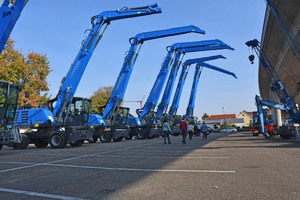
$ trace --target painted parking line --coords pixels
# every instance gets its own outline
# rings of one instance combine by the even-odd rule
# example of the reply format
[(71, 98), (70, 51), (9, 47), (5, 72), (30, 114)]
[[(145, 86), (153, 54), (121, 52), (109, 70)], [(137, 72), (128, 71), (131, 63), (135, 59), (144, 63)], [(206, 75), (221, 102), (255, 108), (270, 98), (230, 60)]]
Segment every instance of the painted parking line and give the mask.
[(79, 198), (73, 197), (57, 195), (54, 195), (45, 193), (41, 193), (26, 191), (10, 189), (4, 188), (0, 188), (0, 192), (4, 192), (11, 193), (27, 195), (29, 196), (42, 197), (55, 199), (68, 200), (88, 200), (86, 199)]
[(38, 163), (26, 166), (13, 168), (2, 170), (0, 170), (0, 173), (2, 173), (14, 171), (18, 170), (23, 169), (29, 168), (41, 165), (56, 163), (61, 162), (77, 159), (88, 157), (90, 157), (103, 154), (108, 153), (118, 152), (130, 149), (137, 148), (149, 145), (157, 144), (159, 142), (154, 142), (156, 143), (151, 143), (135, 146), (119, 149), (115, 150), (107, 151), (99, 153), (90, 154), (78, 156), (68, 158), (64, 159), (57, 160), (44, 163)]
[[(154, 159), (189, 159), (228, 159), (231, 157), (223, 157), (205, 156), (194, 156), (196, 157), (187, 156), (181, 157), (183, 156), (127, 156), (123, 155), (119, 156), (111, 155), (94, 155), (98, 157), (113, 158), (137, 158)], [(35, 154), (33, 155), (48, 156), (55, 156), (59, 155), (64, 156), (73, 156), (77, 154), (46, 154), (42, 153), (44, 154)], [(32, 154), (30, 153), (29, 153), (30, 155)]]
[[(116, 168), (108, 167), (94, 166), (74, 165), (61, 164), (49, 163), (38, 163), (40, 164), (34, 163), (29, 163), (33, 165), (30, 166), (48, 166), (65, 167), (74, 168), (93, 169), (103, 170), (118, 171), (133, 171), (152, 172), (175, 172), (194, 173), (236, 173), (236, 171), (228, 170), (184, 170), (180, 169), (176, 170), (168, 169), (150, 169), (130, 168)], [(24, 164), (28, 164), (28, 162), (23, 162), (25, 163), (19, 162), (0, 162), (1, 163), (13, 163)], [(26, 167), (25, 165), (24, 169)]]
[(183, 156), (176, 156), (178, 157), (174, 156), (122, 156), (106, 155), (97, 155), (97, 157), (114, 158), (136, 158), (153, 159), (228, 159), (231, 157), (206, 157), (208, 156), (204, 157), (191, 157), (187, 156), (181, 157)]
[(79, 168), (90, 169), (98, 169), (102, 170), (121, 171), (133, 171), (152, 172), (176, 172), (195, 173), (236, 173), (236, 171), (215, 170), (180, 170), (156, 169), (148, 169), (130, 168), (114, 168), (95, 166), (84, 166), (74, 165), (56, 164), (46, 164), (44, 165), (63, 167)]

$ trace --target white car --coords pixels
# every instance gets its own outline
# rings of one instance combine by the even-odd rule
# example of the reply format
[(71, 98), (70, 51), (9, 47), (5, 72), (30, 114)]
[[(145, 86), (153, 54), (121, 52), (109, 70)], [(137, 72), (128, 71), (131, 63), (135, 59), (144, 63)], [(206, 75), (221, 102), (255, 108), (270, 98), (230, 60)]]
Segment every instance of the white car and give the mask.
[(227, 133), (225, 132), (233, 133), (237, 132), (237, 129), (234, 127), (228, 127), (226, 130), (226, 128), (219, 131), (222, 133)]

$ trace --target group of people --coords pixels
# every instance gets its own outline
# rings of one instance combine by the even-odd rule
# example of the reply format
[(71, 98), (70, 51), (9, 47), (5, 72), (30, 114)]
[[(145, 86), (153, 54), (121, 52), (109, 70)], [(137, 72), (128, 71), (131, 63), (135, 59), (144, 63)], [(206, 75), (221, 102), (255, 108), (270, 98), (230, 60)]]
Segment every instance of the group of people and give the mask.
[[(182, 139), (182, 144), (186, 144), (186, 140), (187, 134), (189, 134), (189, 138), (191, 141), (194, 133), (194, 126), (193, 124), (187, 122), (183, 116), (179, 126), (179, 127), (182, 133), (183, 141)], [(164, 140), (164, 144), (167, 144), (167, 141), (166, 141), (168, 138), (168, 144), (170, 144), (171, 144), (169, 135), (171, 131), (171, 129), (167, 120), (164, 120), (163, 127)], [(200, 135), (201, 131), (203, 134), (203, 140), (206, 140), (207, 138), (208, 132), (208, 128), (204, 121), (201, 127), (200, 124), (196, 126), (197, 130), (197, 135)]]

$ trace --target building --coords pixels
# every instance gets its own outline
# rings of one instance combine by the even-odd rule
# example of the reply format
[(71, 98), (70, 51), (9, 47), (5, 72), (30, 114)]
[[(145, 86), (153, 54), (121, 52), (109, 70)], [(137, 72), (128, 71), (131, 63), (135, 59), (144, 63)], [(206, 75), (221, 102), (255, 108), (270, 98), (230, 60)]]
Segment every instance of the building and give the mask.
[[(300, 105), (300, 69), (300, 63), (299, 63), (291, 50), (291, 47), (289, 42), (286, 38), (278, 23), (273, 14), (269, 8), (266, 9), (261, 41), (262, 47), (264, 52), (268, 58), (285, 87), (288, 92), (292, 97), (295, 103)], [(295, 36), (300, 40), (300, 0), (273, 0), (273, 2), (279, 12)], [(259, 64), (259, 72), (258, 76), (259, 80), (259, 84), (260, 96), (264, 98), (279, 101), (277, 94), (271, 90), (271, 84), (269, 79), (260, 61)], [(282, 125), (282, 113), (279, 109), (275, 114), (276, 120), (276, 124)]]
[(244, 110), (237, 116), (237, 119), (244, 119), (244, 126), (248, 127), (252, 125), (253, 121), (252, 122), (253, 115), (252, 113), (254, 112), (248, 112)]
[(225, 123), (225, 115), (227, 124), (229, 121), (233, 123), (235, 126), (243, 128), (241, 127), (245, 126), (244, 119), (242, 118), (236, 118), (236, 114), (229, 114), (223, 115), (223, 114), (221, 115), (212, 115), (208, 117), (203, 119), (203, 123), (204, 122), (210, 127), (214, 127), (212, 128), (216, 129), (220, 128), (221, 125)]

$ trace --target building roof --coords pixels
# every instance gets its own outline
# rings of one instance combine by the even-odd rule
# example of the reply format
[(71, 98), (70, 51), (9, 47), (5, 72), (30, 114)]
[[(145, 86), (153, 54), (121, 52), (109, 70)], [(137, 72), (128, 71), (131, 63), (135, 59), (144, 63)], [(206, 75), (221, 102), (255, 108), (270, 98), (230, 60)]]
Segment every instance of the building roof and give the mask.
[[(264, 52), (277, 73), (279, 77), (282, 81), (287, 90), (292, 97), (296, 104), (300, 104), (300, 92), (299, 94), (300, 85), (297, 83), (300, 82), (300, 65), (297, 61), (291, 50), (290, 51), (289, 43), (283, 33), (279, 26), (277, 21), (274, 17), (273, 13), (267, 8), (265, 16), (263, 29), (262, 34), (262, 47)], [(283, 18), (296, 36), (299, 41), (300, 37), (300, 0), (273, 0), (273, 2), (281, 14)], [(259, 61), (259, 83), (260, 95), (265, 98), (272, 99), (278, 101), (277, 94), (270, 89), (270, 82), (267, 76), (261, 63)]]
[[(204, 120), (213, 120), (224, 119), (225, 118), (224, 115), (212, 115), (208, 117), (203, 119)], [(236, 114), (226, 114), (226, 119), (235, 119), (236, 118)]]

